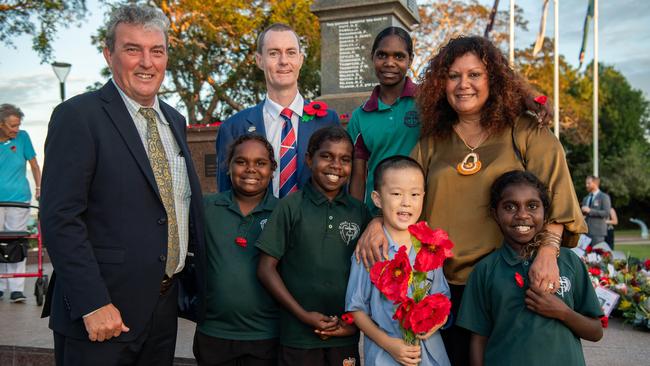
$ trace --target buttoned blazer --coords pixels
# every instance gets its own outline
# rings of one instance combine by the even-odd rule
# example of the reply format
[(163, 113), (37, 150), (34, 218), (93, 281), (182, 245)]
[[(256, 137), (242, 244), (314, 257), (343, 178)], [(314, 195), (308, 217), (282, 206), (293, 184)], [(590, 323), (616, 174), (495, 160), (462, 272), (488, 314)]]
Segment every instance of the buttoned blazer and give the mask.
[[(46, 301), (43, 316), (50, 315), (50, 328), (68, 337), (83, 339), (88, 337), (81, 317), (111, 302), (116, 306), (130, 331), (121, 335), (115, 341), (129, 341), (138, 336), (150, 319), (160, 293), (160, 284), (164, 274), (167, 251), (167, 221), (166, 214), (145, 149), (132, 119), (115, 85), (110, 81), (99, 90), (76, 96), (56, 107), (51, 117), (45, 147), (45, 160), (42, 184), (41, 209), (41, 223), (43, 239), (54, 268), (54, 273)], [(177, 158), (185, 160), (191, 191), (189, 250), (193, 255), (188, 257), (197, 273), (197, 281), (204, 279), (205, 254), (202, 223), (203, 219), (201, 190), (186, 141), (185, 120), (176, 110), (161, 101), (160, 107), (169, 124), (180, 149)], [(197, 285), (202, 300), (205, 287), (204, 281)]]
[(607, 232), (607, 226), (606, 221), (609, 217), (611, 206), (610, 196), (600, 190), (595, 196), (590, 205), (588, 205), (589, 199), (589, 195), (583, 198), (581, 205), (590, 207), (590, 212), (585, 216), (585, 220), (588, 226), (588, 234), (594, 236), (606, 236)]
[[(231, 183), (228, 175), (227, 156), (227, 152), (231, 143), (240, 136), (249, 133), (255, 133), (267, 137), (263, 117), (263, 112), (264, 100), (262, 102), (253, 107), (251, 107), (239, 112), (227, 119), (219, 128), (216, 144), (217, 158), (217, 181), (218, 189), (221, 193), (231, 188)], [(305, 163), (305, 156), (310, 137), (316, 130), (326, 127), (340, 125), (339, 118), (335, 111), (328, 109), (328, 114), (324, 117), (317, 117), (307, 122), (299, 122), (297, 143), (298, 161), (297, 173), (298, 175), (298, 188), (301, 189), (311, 176), (311, 172)]]

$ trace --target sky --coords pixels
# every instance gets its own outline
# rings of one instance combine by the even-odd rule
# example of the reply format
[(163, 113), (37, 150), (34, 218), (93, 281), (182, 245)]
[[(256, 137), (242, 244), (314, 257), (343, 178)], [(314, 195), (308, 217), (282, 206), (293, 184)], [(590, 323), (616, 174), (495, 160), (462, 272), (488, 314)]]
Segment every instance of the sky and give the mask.
[[(31, 48), (31, 39), (25, 36), (14, 39), (16, 49), (0, 44), (0, 103), (12, 103), (21, 108), (25, 115), (22, 128), (30, 134), (39, 159), (42, 165), (43, 149), (48, 121), (53, 108), (60, 102), (58, 81), (49, 64), (41, 64), (36, 54)], [(600, 0), (599, 51), (600, 62), (612, 65), (624, 74), (633, 87), (641, 90), (650, 98), (650, 41), (646, 38), (650, 33), (650, 1), (626, 0), (605, 1)], [(90, 12), (85, 22), (79, 27), (72, 26), (60, 30), (54, 43), (55, 61), (72, 63), (72, 69), (66, 81), (66, 96), (70, 97), (85, 91), (86, 87), (98, 81), (102, 83), (106, 81), (99, 73), (106, 64), (101, 54), (91, 43), (91, 37), (103, 22), (105, 9), (95, 0), (87, 0)], [(588, 0), (559, 0), (560, 53), (570, 62), (577, 66), (582, 37), (582, 29)], [(541, 15), (542, 0), (516, 0), (517, 5), (523, 9), (525, 18), (529, 21), (528, 32), (518, 32), (515, 37), (515, 47), (524, 49), (534, 42), (539, 26)], [(553, 1), (550, 2), (546, 36), (553, 37)], [(593, 57), (593, 35), (590, 35), (584, 63), (589, 63)], [(499, 10), (508, 10), (510, 0), (501, 0)], [(489, 7), (493, 5), (493, 0), (478, 0)]]

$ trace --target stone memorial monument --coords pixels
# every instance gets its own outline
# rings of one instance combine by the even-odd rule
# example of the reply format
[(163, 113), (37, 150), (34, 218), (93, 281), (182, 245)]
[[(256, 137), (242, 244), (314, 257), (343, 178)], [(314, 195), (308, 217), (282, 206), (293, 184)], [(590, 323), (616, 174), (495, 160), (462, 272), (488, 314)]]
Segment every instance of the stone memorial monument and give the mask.
[(310, 10), (319, 18), (321, 34), (321, 100), (325, 102), (340, 114), (349, 114), (368, 97), (376, 81), (370, 53), (375, 36), (383, 29), (389, 26), (398, 26), (410, 31), (420, 22), (416, 0), (315, 0)]
[(218, 130), (218, 126), (202, 126), (198, 127), (188, 126), (187, 130), (187, 140), (197, 174), (200, 181), (202, 192), (205, 195), (217, 192), (216, 176), (217, 170), (217, 163), (215, 147), (215, 143)]

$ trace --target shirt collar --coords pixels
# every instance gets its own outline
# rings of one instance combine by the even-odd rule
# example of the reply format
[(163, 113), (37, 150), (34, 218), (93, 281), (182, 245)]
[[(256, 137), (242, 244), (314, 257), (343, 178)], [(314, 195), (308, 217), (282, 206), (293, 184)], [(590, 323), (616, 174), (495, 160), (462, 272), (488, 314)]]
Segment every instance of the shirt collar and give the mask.
[(131, 115), (133, 116), (138, 114), (141, 108), (151, 108), (155, 110), (158, 115), (160, 120), (166, 125), (170, 124), (163, 116), (159, 101), (157, 94), (155, 97), (153, 106), (149, 107), (145, 107), (141, 105), (124, 93), (124, 92), (112, 78), (111, 80), (117, 89)]
[(388, 241), (389, 247), (389, 249), (393, 250), (396, 254), (399, 250), (400, 245), (396, 242), (393, 239), (387, 230), (385, 226), (383, 226), (383, 230)]
[[(310, 178), (309, 182), (302, 188), (305, 194), (313, 203), (317, 205), (321, 205), (328, 202), (329, 200), (323, 193), (316, 188)], [(335, 198), (332, 202), (335, 203), (339, 203), (345, 206), (350, 206), (349, 197), (344, 187)]]
[[(367, 112), (371, 112), (377, 110), (379, 107), (379, 97), (380, 87), (378, 84), (373, 90), (372, 94), (363, 106), (363, 110)], [(414, 97), (417, 91), (417, 85), (407, 76), (400, 98), (409, 97)]]
[[(264, 109), (275, 119), (279, 119), (281, 111), (285, 108), (281, 106), (281, 105), (272, 100), (267, 94), (265, 97)], [(304, 99), (300, 93), (298, 92), (292, 102), (288, 107), (292, 112), (296, 114), (300, 117), (303, 115)]]
[[(214, 202), (215, 205), (220, 206), (226, 206), (231, 210), (241, 215), (241, 212), (237, 203), (234, 197), (234, 192), (231, 190), (224, 194), (220, 194)], [(267, 189), (266, 193), (261, 201), (248, 215), (263, 211), (273, 211), (274, 208), (278, 199), (274, 197), (270, 189)]]
[(501, 250), (500, 248), (501, 255), (508, 265), (513, 266), (517, 265), (523, 262), (525, 260), (507, 243), (503, 240)]

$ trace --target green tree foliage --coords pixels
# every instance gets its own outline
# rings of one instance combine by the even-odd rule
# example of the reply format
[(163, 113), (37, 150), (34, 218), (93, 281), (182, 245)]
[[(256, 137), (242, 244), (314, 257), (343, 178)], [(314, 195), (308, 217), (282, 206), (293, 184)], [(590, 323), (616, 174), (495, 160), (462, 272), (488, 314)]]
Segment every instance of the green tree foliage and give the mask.
[(51, 61), (53, 52), (51, 44), (59, 27), (67, 27), (71, 24), (79, 24), (87, 13), (86, 0), (6, 0), (0, 2), (0, 43), (14, 47), (13, 40), (16, 36), (27, 35), (32, 36), (32, 47), (37, 53), (43, 62)]
[[(478, 35), (482, 36), (489, 21), (491, 7), (487, 7), (476, 0), (463, 1), (459, 0), (418, 0), (420, 23), (413, 33), (415, 59), (410, 69), (413, 75), (418, 76), (423, 70), (428, 60), (443, 46), (452, 38), (461, 35)], [(499, 11), (496, 16), (490, 39), (503, 49), (507, 48), (509, 15), (507, 11)], [(515, 23), (519, 29), (527, 30), (527, 23), (523, 16), (522, 8), (516, 7)]]
[[(633, 89), (624, 76), (610, 65), (599, 65), (599, 170), (604, 188), (613, 198), (617, 207), (627, 206), (633, 201), (649, 200), (650, 196), (650, 144), (647, 139), (650, 134), (650, 105), (640, 90)], [(560, 107), (561, 139), (565, 148), (569, 165), (578, 194), (585, 194), (584, 178), (593, 173), (593, 148), (592, 144), (593, 128), (593, 65), (589, 65), (582, 73), (567, 63), (564, 57), (560, 55)], [(532, 47), (517, 52), (517, 67), (536, 89), (549, 97), (553, 97), (553, 52), (552, 41), (546, 39), (541, 54), (535, 57), (531, 56)]]

